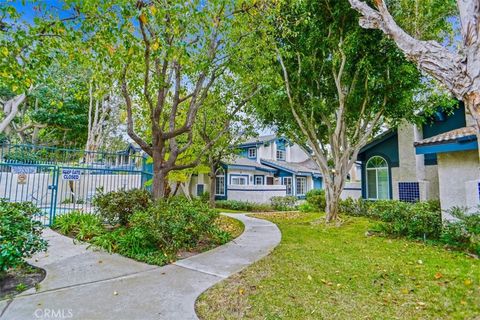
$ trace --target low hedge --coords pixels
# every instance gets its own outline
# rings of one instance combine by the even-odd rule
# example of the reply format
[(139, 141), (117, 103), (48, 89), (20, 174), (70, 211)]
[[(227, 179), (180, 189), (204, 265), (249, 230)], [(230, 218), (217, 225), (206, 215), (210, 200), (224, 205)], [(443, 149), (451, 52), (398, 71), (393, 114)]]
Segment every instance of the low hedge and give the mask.
[(254, 212), (265, 212), (274, 211), (274, 209), (268, 204), (263, 204), (251, 202), (234, 200), (217, 200), (216, 203), (216, 207), (222, 209), (235, 210), (239, 211)]
[(453, 208), (448, 212), (458, 220), (456, 221), (442, 221), (440, 204), (437, 200), (422, 202), (410, 203), (394, 200), (369, 201), (361, 199), (356, 200), (349, 198), (340, 202), (340, 210), (343, 214), (360, 217), (367, 217), (379, 221), (374, 229), (387, 235), (400, 236), (416, 239), (430, 240), (450, 246), (462, 249), (476, 254), (480, 254), (480, 212), (472, 214), (467, 214), (466, 208)]

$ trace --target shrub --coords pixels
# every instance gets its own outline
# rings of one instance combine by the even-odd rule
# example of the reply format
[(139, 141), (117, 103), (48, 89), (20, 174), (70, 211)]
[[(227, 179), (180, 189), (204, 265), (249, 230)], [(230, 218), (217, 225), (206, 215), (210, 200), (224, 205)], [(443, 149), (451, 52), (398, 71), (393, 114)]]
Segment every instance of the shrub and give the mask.
[(216, 201), (216, 207), (219, 208), (232, 210), (252, 212), (264, 212), (273, 211), (273, 209), (270, 205), (266, 204), (262, 204), (242, 201), (232, 200), (220, 200)]
[(305, 213), (314, 212), (318, 211), (318, 209), (309, 203), (307, 202), (303, 202), (305, 203), (302, 203), (298, 206), (298, 210)]
[(354, 200), (349, 198), (341, 201), (340, 206), (341, 212), (348, 215), (367, 217), (382, 221), (377, 226), (378, 230), (390, 235), (399, 236), (404, 236), (412, 238), (421, 238), (438, 239), (441, 233), (442, 224), (441, 213), (438, 201), (434, 201), (410, 203), (394, 200), (367, 201), (362, 199)]
[(411, 238), (438, 239), (441, 233), (442, 225), (441, 211), (432, 211), (429, 203), (425, 202), (419, 202), (414, 204), (398, 201), (377, 201), (370, 206), (373, 217), (379, 217), (384, 223), (380, 224), (380, 229), (390, 235), (401, 236), (405, 236)]
[(127, 191), (123, 190), (121, 191), (104, 193), (102, 192), (98, 193), (93, 199), (93, 203), (96, 208), (96, 213), (107, 222), (112, 225), (119, 224), (123, 226), (127, 225), (128, 222), (131, 215), (137, 211), (141, 211), (146, 209), (151, 205), (152, 201), (150, 193), (148, 191), (141, 189), (132, 189)]
[(88, 213), (84, 213), (79, 211), (72, 211), (65, 214), (63, 214), (57, 217), (56, 218), (52, 228), (57, 230), (61, 233), (73, 237), (78, 240), (83, 241), (88, 241), (95, 237), (100, 235), (104, 233), (105, 229), (103, 227), (102, 222), (98, 215)]
[(230, 240), (231, 236), (219, 228), (215, 222), (219, 215), (216, 211), (209, 208), (207, 204), (199, 200), (190, 201), (182, 197), (175, 197), (159, 201), (143, 211), (137, 211), (131, 216), (127, 227), (120, 227), (115, 230), (92, 239), (92, 244), (103, 248), (110, 252), (116, 252), (132, 258), (150, 263), (163, 264), (173, 259), (176, 253), (180, 250), (192, 249), (202, 243), (216, 243), (221, 244)]
[(210, 198), (210, 193), (207, 191), (204, 192), (199, 196), (200, 200), (201, 201), (206, 203), (209, 202)]
[(470, 215), (467, 214), (467, 208), (454, 207), (447, 212), (459, 220), (454, 222), (446, 221), (444, 224), (440, 240), (449, 245), (465, 249), (474, 253), (480, 256), (480, 211)]
[(132, 228), (144, 228), (153, 236), (160, 247), (170, 252), (175, 252), (181, 249), (189, 249), (195, 246), (202, 240), (214, 236), (221, 231), (214, 223), (219, 215), (216, 211), (209, 208), (208, 205), (200, 201), (190, 201), (182, 197), (174, 197), (167, 200), (160, 201), (144, 212), (140, 212), (134, 215), (130, 221)]
[(286, 211), (295, 210), (296, 206), (297, 198), (293, 196), (283, 196), (285, 197), (279, 196), (275, 196), (270, 199), (272, 208), (275, 210), (280, 211)]
[(339, 209), (341, 213), (352, 216), (363, 216), (365, 217), (369, 216), (369, 210), (368, 208), (369, 202), (362, 199), (356, 199), (348, 198), (340, 201), (339, 205)]
[(326, 207), (326, 201), (325, 190), (321, 189), (315, 189), (308, 191), (306, 194), (306, 200), (310, 205), (314, 207), (318, 210), (324, 212)]
[(10, 203), (0, 199), (0, 273), (4, 272), (11, 268), (14, 268), (23, 263), (25, 258), (31, 257), (34, 253), (47, 250), (47, 242), (41, 238), (41, 235), (43, 227), (40, 221), (35, 221), (35, 217), (42, 215), (42, 211), (30, 203)]

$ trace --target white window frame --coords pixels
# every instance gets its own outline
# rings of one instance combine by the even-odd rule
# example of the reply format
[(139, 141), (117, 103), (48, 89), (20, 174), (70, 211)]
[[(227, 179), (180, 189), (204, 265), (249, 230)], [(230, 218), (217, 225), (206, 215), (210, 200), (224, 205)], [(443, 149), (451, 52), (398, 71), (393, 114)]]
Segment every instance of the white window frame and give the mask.
[(284, 161), (286, 158), (286, 151), (284, 150), (277, 150), (276, 153), (276, 159), (282, 161)]
[[(302, 176), (298, 177), (296, 177), (296, 187), (297, 195), (300, 196), (304, 196), (307, 192), (308, 191), (307, 188), (308, 188), (307, 183), (307, 178)], [(303, 183), (302, 185), (299, 185), (299, 182)], [(300, 188), (298, 187), (300, 186)]]
[[(217, 175), (215, 181), (215, 195), (220, 196), (224, 196), (225, 194), (225, 175), (221, 174), (223, 175)], [(222, 186), (224, 187), (222, 188), (221, 189), (219, 193), (219, 190), (217, 190), (221, 188), (217, 188), (217, 185)], [(217, 179), (220, 181), (223, 181), (217, 183)]]
[[(233, 175), (235, 176), (231, 176), (230, 181), (231, 179), (231, 185), (241, 186), (246, 185), (248, 185), (248, 177), (244, 176), (237, 176)], [(234, 181), (235, 179), (239, 179), (239, 181), (242, 180), (244, 181), (244, 184), (236, 183)]]
[[(254, 184), (257, 185), (264, 185), (265, 183), (265, 176), (260, 175), (256, 175), (254, 178)], [(260, 179), (260, 183), (257, 183), (257, 179)]]
[[(285, 185), (286, 187), (286, 195), (289, 196), (293, 195), (294, 192), (293, 187), (293, 177), (283, 177), (282, 180), (282, 185)], [(288, 191), (288, 186), (286, 182), (286, 180), (289, 180), (290, 182), (290, 194)]]
[(256, 158), (257, 156), (257, 148), (249, 148), (247, 152), (248, 154), (248, 158)]
[[(369, 200), (380, 200), (390, 199), (390, 175), (388, 163), (385, 158), (384, 158), (380, 156), (372, 156), (366, 163), (365, 168), (366, 170), (365, 174), (365, 178), (366, 198)], [(378, 196), (379, 192), (378, 191), (379, 181), (378, 177), (379, 177), (378, 171), (380, 171), (381, 170), (386, 170), (387, 176), (387, 196), (385, 199), (383, 198), (379, 198)], [(376, 198), (373, 198), (369, 197), (368, 182), (368, 172), (370, 171), (375, 171), (376, 196)], [(380, 167), (368, 168), (368, 163), (372, 160), (376, 158), (380, 158), (385, 162), (386, 166), (382, 167)]]

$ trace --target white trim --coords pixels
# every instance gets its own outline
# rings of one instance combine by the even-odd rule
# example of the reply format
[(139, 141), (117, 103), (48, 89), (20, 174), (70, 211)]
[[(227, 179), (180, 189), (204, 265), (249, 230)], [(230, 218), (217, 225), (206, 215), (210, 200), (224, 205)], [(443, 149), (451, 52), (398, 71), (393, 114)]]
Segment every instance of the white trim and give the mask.
[[(365, 165), (366, 172), (365, 173), (365, 178), (366, 198), (369, 200), (385, 200), (384, 198), (380, 198), (378, 197), (379, 191), (378, 193), (379, 179), (378, 180), (379, 175), (378, 172), (381, 170), (386, 170), (387, 176), (387, 195), (386, 199), (390, 199), (390, 176), (388, 163), (383, 157), (379, 156), (371, 156), (373, 157), (369, 158)], [(368, 172), (371, 171), (375, 171), (375, 178), (376, 194), (376, 198), (373, 198), (369, 197), (368, 182), (369, 184), (368, 176)], [(380, 167), (368, 168), (368, 164), (371, 160), (377, 158), (379, 158), (383, 160), (386, 165), (387, 166)]]
[[(225, 175), (217, 175), (215, 179), (215, 195), (218, 196), (225, 196), (226, 192), (225, 193), (226, 182)], [(217, 180), (218, 178), (222, 178), (223, 180), (223, 188), (221, 190), (222, 193), (219, 193), (217, 189)]]

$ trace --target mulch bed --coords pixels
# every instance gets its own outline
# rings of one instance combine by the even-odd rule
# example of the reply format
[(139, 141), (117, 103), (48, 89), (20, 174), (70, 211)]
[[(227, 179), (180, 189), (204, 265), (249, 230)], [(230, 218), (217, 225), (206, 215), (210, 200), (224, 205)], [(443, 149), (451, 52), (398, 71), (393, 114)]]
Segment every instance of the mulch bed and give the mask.
[(43, 269), (26, 264), (26, 265), (17, 268), (9, 271), (4, 275), (0, 275), (0, 300), (6, 299), (10, 298), (19, 293), (34, 287), (44, 279), (47, 273)]

